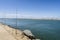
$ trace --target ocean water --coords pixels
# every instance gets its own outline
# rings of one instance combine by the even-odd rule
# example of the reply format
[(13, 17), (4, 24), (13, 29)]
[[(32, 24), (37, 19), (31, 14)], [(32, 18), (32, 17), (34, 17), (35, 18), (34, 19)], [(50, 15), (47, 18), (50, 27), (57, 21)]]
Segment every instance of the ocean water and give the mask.
[(35, 36), (36, 38), (40, 38), (42, 40), (60, 40), (60, 20), (41, 20), (29, 19), (17, 19), (17, 20), (13, 18), (14, 19), (7, 19), (1, 18), (0, 21), (0, 23), (3, 23), (11, 26), (12, 27), (22, 30), (28, 29), (32, 31), (32, 32)]

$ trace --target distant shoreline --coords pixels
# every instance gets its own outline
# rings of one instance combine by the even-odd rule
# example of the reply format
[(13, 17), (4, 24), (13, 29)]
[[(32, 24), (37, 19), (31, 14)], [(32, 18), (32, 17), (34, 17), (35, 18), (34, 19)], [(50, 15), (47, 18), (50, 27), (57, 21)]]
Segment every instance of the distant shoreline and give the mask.
[(0, 18), (1, 19), (27, 19), (38, 20), (60, 20), (60, 18)]

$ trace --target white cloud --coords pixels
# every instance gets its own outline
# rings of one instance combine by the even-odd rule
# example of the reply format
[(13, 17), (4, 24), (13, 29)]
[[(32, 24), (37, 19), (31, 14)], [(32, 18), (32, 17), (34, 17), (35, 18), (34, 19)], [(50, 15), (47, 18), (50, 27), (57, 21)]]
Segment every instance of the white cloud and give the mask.
[(0, 13), (0, 18), (12, 18), (13, 17), (14, 18), (16, 14), (4, 14)]
[[(5, 13), (7, 14), (0, 13), (0, 18), (17, 18), (15, 17), (20, 18), (27, 18), (38, 19), (43, 19), (41, 18), (46, 19), (56, 18), (54, 19), (58, 18), (56, 17), (50, 16), (52, 17), (44, 16), (40, 17), (40, 16), (27, 14), (13, 14), (15, 13), (11, 14)], [(59, 17), (58, 19), (60, 19)]]
[(5, 14), (0, 13), (0, 18), (17, 18), (15, 17), (20, 18), (32, 18), (32, 15), (24, 14), (7, 14), (9, 13)]

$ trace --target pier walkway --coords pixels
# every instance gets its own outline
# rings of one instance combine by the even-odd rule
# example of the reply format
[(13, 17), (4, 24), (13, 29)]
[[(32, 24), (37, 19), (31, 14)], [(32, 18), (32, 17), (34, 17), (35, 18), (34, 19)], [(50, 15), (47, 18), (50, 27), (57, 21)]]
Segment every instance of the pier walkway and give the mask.
[[(27, 30), (23, 31), (16, 29), (10, 27), (10, 26), (2, 24), (0, 24), (0, 40), (31, 40), (32, 39), (30, 38), (27, 36), (29, 34), (30, 35), (34, 35), (32, 34), (31, 33), (31, 32)], [(41, 40), (39, 39), (33, 39), (32, 40)], [(27, 34), (26, 35), (23, 33), (26, 33), (27, 31)], [(16, 33), (17, 33), (17, 34), (16, 35)]]
[(9, 34), (0, 24), (0, 40), (17, 40), (10, 34)]

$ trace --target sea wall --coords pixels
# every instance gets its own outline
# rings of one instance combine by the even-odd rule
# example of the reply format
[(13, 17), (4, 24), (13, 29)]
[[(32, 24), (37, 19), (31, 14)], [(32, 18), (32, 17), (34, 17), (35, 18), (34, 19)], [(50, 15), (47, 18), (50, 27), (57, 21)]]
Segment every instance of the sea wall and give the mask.
[(20, 30), (12, 28), (10, 26), (2, 24), (0, 24), (1, 28), (2, 27), (8, 32), (12, 35), (18, 40), (31, 40), (26, 36), (25, 36), (23, 32)]

